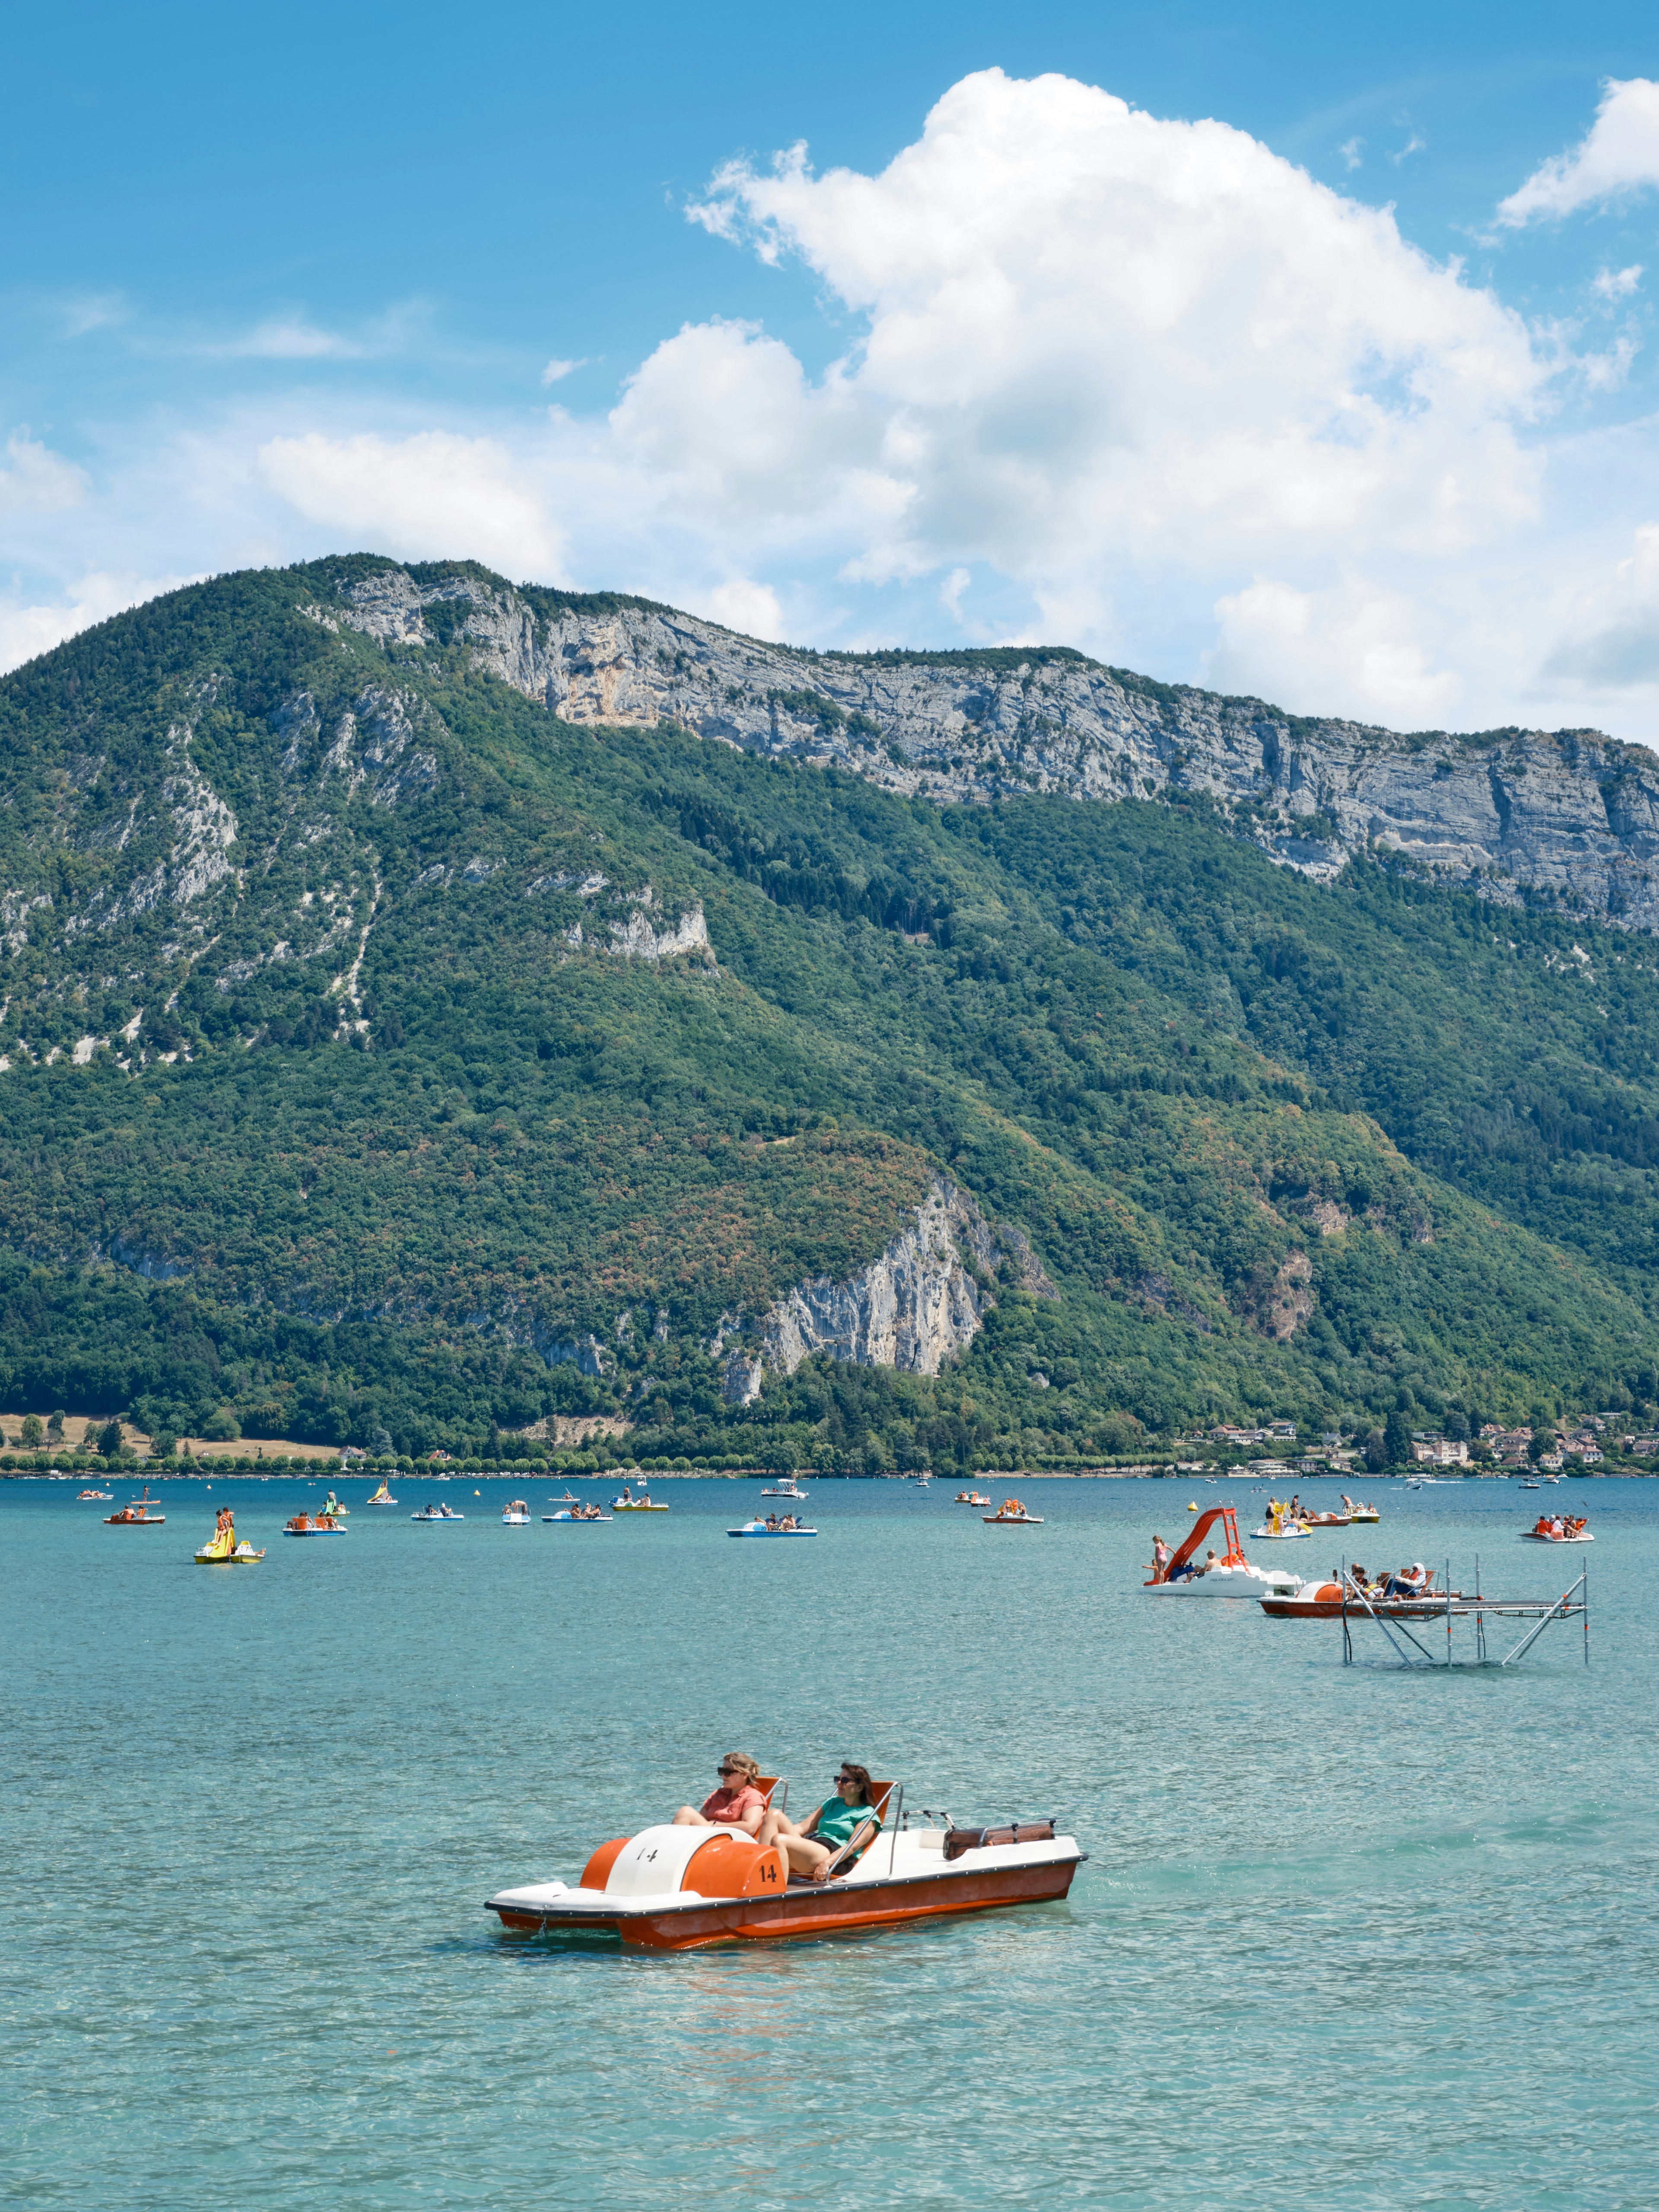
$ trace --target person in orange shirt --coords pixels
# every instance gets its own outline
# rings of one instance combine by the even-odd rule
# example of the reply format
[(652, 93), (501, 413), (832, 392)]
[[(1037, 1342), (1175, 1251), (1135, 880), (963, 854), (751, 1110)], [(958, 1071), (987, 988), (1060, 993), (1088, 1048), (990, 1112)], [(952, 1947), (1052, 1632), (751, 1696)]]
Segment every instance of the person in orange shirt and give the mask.
[(699, 1808), (682, 1804), (673, 1817), (673, 1825), (696, 1826), (732, 1826), (754, 1835), (759, 1828), (766, 1809), (765, 1797), (755, 1784), (759, 1773), (757, 1763), (747, 1754), (729, 1753), (719, 1767), (720, 1784)]

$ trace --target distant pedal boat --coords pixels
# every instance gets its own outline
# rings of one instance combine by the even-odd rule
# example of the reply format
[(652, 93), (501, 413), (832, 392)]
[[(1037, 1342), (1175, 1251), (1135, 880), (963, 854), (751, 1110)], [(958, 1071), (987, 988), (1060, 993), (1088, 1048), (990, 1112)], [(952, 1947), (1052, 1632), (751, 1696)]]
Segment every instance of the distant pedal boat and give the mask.
[(311, 1515), (303, 1511), (291, 1518), (282, 1533), (287, 1536), (301, 1537), (333, 1535), (346, 1535), (349, 1532), (333, 1516), (326, 1513)]
[(161, 1501), (150, 1499), (146, 1484), (142, 1498), (108, 1516), (105, 1516), (105, 1525), (119, 1526), (164, 1526), (166, 1516), (150, 1510)]
[[(1160, 1596), (1266, 1599), (1270, 1596), (1290, 1597), (1303, 1587), (1301, 1577), (1255, 1566), (1243, 1554), (1238, 1535), (1235, 1507), (1229, 1505), (1207, 1510), (1196, 1522), (1182, 1546), (1143, 1587), (1150, 1594)], [(1206, 1566), (1195, 1566), (1200, 1545), (1218, 1525), (1224, 1538), (1225, 1553)]]

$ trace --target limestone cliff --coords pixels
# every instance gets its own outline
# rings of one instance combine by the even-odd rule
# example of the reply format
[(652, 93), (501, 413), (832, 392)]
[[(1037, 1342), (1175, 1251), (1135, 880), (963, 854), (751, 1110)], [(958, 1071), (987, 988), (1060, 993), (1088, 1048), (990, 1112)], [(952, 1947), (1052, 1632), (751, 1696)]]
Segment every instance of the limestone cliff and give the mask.
[(1278, 863), (1329, 880), (1360, 850), (1393, 854), (1510, 903), (1529, 889), (1623, 926), (1659, 932), (1659, 758), (1592, 732), (1397, 734), (1352, 722), (1293, 718), (1259, 702), (1158, 684), (1060, 650), (978, 653), (805, 653), (775, 647), (645, 602), (518, 592), (467, 570), (423, 583), (390, 568), (347, 585), (338, 612), (315, 611), (403, 647), (456, 637), (493, 673), (571, 722), (651, 725), (664, 720), (745, 749), (844, 767), (889, 788), (954, 802), (1037, 791), (1105, 801), (1167, 792), (1203, 795)]
[[(759, 1349), (740, 1351), (726, 1361), (724, 1392), (731, 1403), (750, 1403), (760, 1393), (766, 1370), (792, 1374), (807, 1357), (822, 1352), (845, 1361), (933, 1376), (973, 1340), (994, 1300), (989, 1283), (1003, 1256), (1001, 1243), (1030, 1288), (1054, 1295), (1024, 1239), (1009, 1234), (1000, 1242), (971, 1199), (948, 1179), (938, 1176), (908, 1224), (894, 1237), (878, 1257), (842, 1282), (810, 1278), (774, 1302), (759, 1322)], [(724, 1335), (714, 1340), (718, 1356)]]

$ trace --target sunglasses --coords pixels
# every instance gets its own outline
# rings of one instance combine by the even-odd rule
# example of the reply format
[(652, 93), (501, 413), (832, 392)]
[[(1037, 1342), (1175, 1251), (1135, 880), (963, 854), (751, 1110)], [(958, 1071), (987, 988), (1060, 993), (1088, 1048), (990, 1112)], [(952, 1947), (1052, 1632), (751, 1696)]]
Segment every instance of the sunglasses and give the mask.
[(721, 1777), (737, 1774), (744, 1774), (746, 1770), (734, 1766), (722, 1765), (717, 1771)]

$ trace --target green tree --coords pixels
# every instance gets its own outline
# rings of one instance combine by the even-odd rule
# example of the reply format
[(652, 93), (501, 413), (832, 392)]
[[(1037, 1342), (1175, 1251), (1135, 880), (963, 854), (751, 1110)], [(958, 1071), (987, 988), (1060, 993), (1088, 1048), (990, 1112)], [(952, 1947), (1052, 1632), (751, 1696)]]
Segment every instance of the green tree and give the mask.
[(118, 1419), (112, 1419), (104, 1426), (99, 1437), (97, 1448), (100, 1454), (108, 1458), (115, 1457), (120, 1452), (123, 1443), (122, 1428)]
[(1383, 1431), (1385, 1463), (1391, 1466), (1409, 1464), (1412, 1455), (1412, 1430), (1407, 1415), (1396, 1407), (1388, 1415)]
[(21, 1430), (21, 1442), (24, 1448), (33, 1449), (39, 1449), (43, 1440), (43, 1425), (38, 1415), (31, 1413), (24, 1417)]
[(151, 1457), (161, 1460), (171, 1459), (177, 1449), (177, 1436), (162, 1427), (151, 1437), (150, 1452)]
[(203, 1428), (201, 1433), (204, 1439), (210, 1442), (229, 1442), (238, 1440), (242, 1434), (240, 1421), (234, 1409), (226, 1404), (218, 1407)]

